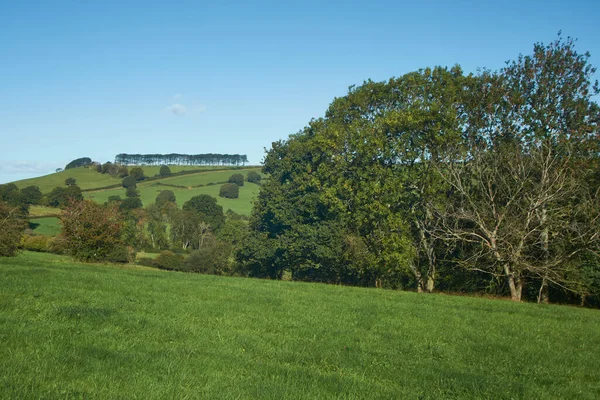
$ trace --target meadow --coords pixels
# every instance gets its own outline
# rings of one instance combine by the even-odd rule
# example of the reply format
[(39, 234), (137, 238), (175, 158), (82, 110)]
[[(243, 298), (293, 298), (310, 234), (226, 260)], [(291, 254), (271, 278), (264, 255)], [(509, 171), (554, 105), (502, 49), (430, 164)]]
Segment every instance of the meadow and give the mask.
[(361, 398), (489, 398), (500, 399), (567, 398), (594, 399), (600, 397), (600, 313), (596, 310), (465, 297), (421, 294), (374, 289), (166, 272), (132, 265), (82, 264), (63, 256), (25, 252), (15, 258), (0, 258), (0, 392), (4, 398), (147, 398), (264, 398), (268, 399)]

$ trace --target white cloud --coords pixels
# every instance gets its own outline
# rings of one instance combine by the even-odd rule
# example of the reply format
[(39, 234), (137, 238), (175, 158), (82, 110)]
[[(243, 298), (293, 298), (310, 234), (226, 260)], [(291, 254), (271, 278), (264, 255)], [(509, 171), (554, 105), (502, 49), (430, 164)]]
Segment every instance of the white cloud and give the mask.
[(180, 116), (184, 116), (186, 114), (187, 110), (187, 109), (184, 105), (177, 103), (175, 103), (167, 107), (167, 110), (171, 112), (176, 115)]
[(183, 95), (180, 93), (176, 93), (178, 94), (173, 95), (173, 101), (178, 101), (182, 99)]

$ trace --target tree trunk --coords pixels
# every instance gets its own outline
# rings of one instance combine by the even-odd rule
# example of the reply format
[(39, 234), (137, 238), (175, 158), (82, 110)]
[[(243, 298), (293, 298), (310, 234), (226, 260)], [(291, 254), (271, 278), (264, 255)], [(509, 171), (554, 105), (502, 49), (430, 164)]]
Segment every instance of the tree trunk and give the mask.
[(511, 300), (520, 302), (522, 294), (522, 282), (520, 277), (515, 276), (515, 273), (511, 269), (511, 267), (507, 264), (505, 264), (504, 269), (507, 277), (511, 295)]
[(427, 283), (427, 287), (426, 288), (428, 293), (432, 293), (434, 289), (434, 277), (430, 275), (428, 275)]
[(544, 276), (541, 283), (539, 292), (537, 300), (538, 304), (541, 303), (548, 304), (549, 300), (548, 293), (548, 285), (547, 281), (546, 276)]

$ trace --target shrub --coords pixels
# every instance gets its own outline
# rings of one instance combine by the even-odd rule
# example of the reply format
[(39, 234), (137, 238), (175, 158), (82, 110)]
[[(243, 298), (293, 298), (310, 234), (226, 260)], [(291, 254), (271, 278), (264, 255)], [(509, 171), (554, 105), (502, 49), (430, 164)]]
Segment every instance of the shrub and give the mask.
[(242, 174), (237, 173), (230, 176), (228, 183), (232, 183), (235, 184), (239, 186), (243, 186), (244, 184), (244, 178)]
[(72, 186), (76, 185), (76, 179), (72, 177), (69, 177), (65, 179), (65, 185), (68, 186)]
[(123, 225), (121, 216), (117, 213), (116, 206), (103, 206), (89, 200), (85, 200), (78, 202), (72, 201), (60, 216), (63, 227), (63, 233), (67, 247), (73, 256), (80, 261), (104, 261), (115, 248), (123, 245), (120, 238)]
[(154, 261), (154, 263), (158, 268), (168, 270), (179, 270), (182, 265), (183, 265), (184, 259), (182, 255), (174, 253), (170, 251), (162, 251)]
[(49, 238), (47, 244), (47, 251), (54, 254), (68, 254), (69, 250), (68, 247), (68, 243), (64, 236), (58, 236)]
[(143, 180), (146, 178), (144, 174), (143, 169), (140, 167), (134, 167), (129, 171), (129, 175), (135, 177), (136, 180), (139, 181)]
[(261, 179), (262, 179), (260, 174), (254, 171), (250, 171), (247, 175), (247, 181), (252, 183), (256, 183), (256, 184), (260, 183)]
[(27, 225), (26, 220), (19, 207), (14, 207), (0, 201), (0, 256), (15, 256), (18, 250), (23, 232)]
[(135, 253), (134, 248), (123, 245), (116, 245), (106, 253), (106, 261), (117, 263), (127, 263), (132, 262), (135, 258)]
[(134, 176), (130, 175), (128, 176), (127, 176), (122, 179), (122, 186), (127, 189), (130, 188), (136, 188), (136, 179)]
[(180, 269), (187, 272), (195, 272), (204, 274), (225, 275), (233, 275), (233, 269), (230, 260), (231, 250), (232, 248), (230, 244), (222, 241), (211, 241), (198, 250), (192, 252)]
[(160, 168), (159, 175), (163, 177), (171, 175), (171, 172), (170, 168), (166, 165), (162, 165)]
[(128, 168), (125, 166), (120, 166), (118, 172), (118, 177), (123, 178), (127, 177), (129, 174)]
[(154, 259), (153, 259), (149, 257), (141, 257), (137, 260), (137, 264), (139, 265), (151, 267), (155, 267), (157, 266)]
[(142, 208), (142, 202), (140, 198), (138, 197), (128, 197), (119, 203), (119, 210), (123, 211), (124, 210), (131, 210), (139, 208)]
[(175, 203), (176, 201), (176, 197), (173, 191), (169, 190), (162, 190), (157, 196), (155, 200), (155, 204), (159, 207), (162, 207), (166, 202), (170, 202)]
[(39, 252), (48, 252), (48, 243), (50, 238), (40, 235), (25, 235), (22, 239), (21, 243), (24, 250)]
[(233, 183), (228, 183), (223, 185), (222, 185), (220, 189), (219, 196), (225, 198), (234, 199), (239, 197), (239, 186)]

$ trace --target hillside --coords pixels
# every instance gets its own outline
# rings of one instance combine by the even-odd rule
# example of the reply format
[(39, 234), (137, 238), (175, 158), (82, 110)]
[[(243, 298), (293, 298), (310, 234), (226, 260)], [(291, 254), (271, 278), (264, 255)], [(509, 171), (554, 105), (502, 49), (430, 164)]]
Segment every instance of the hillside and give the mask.
[(165, 272), (132, 266), (92, 265), (78, 264), (65, 257), (26, 252), (15, 258), (0, 259), (0, 370), (0, 387), (4, 397), (35, 398), (368, 398), (572, 398), (591, 399), (600, 397), (600, 361), (596, 354), (600, 344), (600, 314), (595, 310), (513, 303), (506, 301), (277, 281), (231, 278)]
[[(154, 202), (157, 195), (163, 190), (172, 190), (176, 195), (178, 207), (192, 197), (201, 194), (208, 194), (216, 198), (225, 211), (230, 209), (238, 213), (246, 215), (250, 214), (253, 200), (258, 193), (259, 186), (255, 184), (246, 182), (244, 186), (240, 188), (240, 195), (238, 199), (226, 199), (218, 197), (220, 185), (226, 182), (233, 173), (240, 173), (246, 176), (248, 172), (253, 171), (260, 172), (260, 167), (252, 166), (243, 168), (237, 167), (226, 167), (170, 166), (171, 173), (187, 172), (183, 175), (175, 175), (157, 179), (160, 166), (143, 166), (144, 174), (151, 179), (137, 183), (142, 202), (145, 206)], [(65, 180), (71, 177), (76, 179), (77, 184), (84, 192), (84, 197), (103, 203), (107, 201), (110, 196), (117, 195), (125, 198), (125, 189), (121, 187), (109, 188), (105, 187), (120, 185), (122, 179), (105, 174), (101, 174), (91, 169), (81, 167), (67, 170), (40, 177), (13, 182), (21, 189), (30, 185), (38, 186), (43, 193), (48, 193), (58, 186), (65, 186)], [(49, 214), (55, 214), (57, 210), (45, 210)]]

